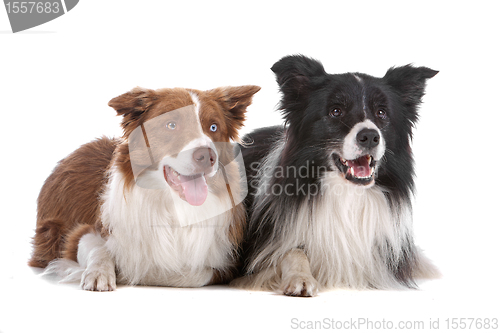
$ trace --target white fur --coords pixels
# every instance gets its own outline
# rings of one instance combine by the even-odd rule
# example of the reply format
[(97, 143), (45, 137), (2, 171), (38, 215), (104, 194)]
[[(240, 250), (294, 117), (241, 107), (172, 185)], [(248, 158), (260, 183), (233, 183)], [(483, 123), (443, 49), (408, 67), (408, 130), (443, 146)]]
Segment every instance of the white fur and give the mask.
[[(194, 118), (197, 122), (186, 125), (196, 127), (197, 131), (191, 141), (186, 144), (182, 147), (174, 147), (177, 149), (171, 154), (167, 154), (160, 163), (161, 166), (167, 165), (171, 167), (182, 175), (192, 175), (197, 173), (196, 166), (193, 162), (193, 153), (198, 148), (211, 148), (215, 156), (216, 160), (212, 171), (206, 176), (211, 177), (217, 172), (218, 164), (218, 155), (217, 150), (211, 138), (206, 135), (203, 130), (199, 115), (201, 103), (196, 93), (192, 92), (188, 92), (193, 102), (192, 106), (188, 108), (184, 107), (177, 110), (171, 111), (165, 115), (170, 115), (177, 112), (194, 112)], [(154, 119), (147, 121), (149, 122), (154, 121)], [(178, 148), (182, 148), (179, 151)]]
[(201, 129), (201, 123), (199, 119), (200, 107), (201, 103), (196, 93), (192, 91), (189, 91), (189, 94), (192, 100), (195, 107), (195, 108), (197, 123), (200, 127)]
[(359, 132), (364, 129), (373, 129), (378, 132), (380, 137), (380, 141), (378, 145), (375, 150), (373, 157), (376, 160), (380, 160), (385, 152), (385, 141), (378, 128), (371, 120), (366, 119), (362, 122), (357, 123), (350, 131), (345, 138), (343, 143), (341, 155), (344, 159), (349, 160), (353, 160), (359, 158), (363, 153), (362, 149), (358, 145), (356, 137)]
[[(365, 90), (363, 87), (363, 96), (362, 98), (363, 110), (365, 118), (366, 118), (367, 114), (366, 101), (366, 97)], [(359, 83), (363, 86), (364, 84), (364, 82), (362, 78), (355, 74), (352, 74), (353, 76), (357, 81)]]
[(76, 262), (72, 260), (66, 259), (57, 259), (50, 262), (48, 266), (44, 269), (43, 275), (57, 274), (61, 279), (59, 282), (80, 282), (85, 268), (81, 266)]
[[(129, 138), (129, 147), (131, 154), (131, 161), (134, 174), (137, 178), (145, 169), (143, 158), (142, 156), (136, 157), (135, 151), (142, 152), (146, 150), (154, 150), (158, 147), (151, 147), (147, 146), (146, 139), (150, 133), (158, 130), (156, 126), (159, 123), (166, 122), (170, 119), (175, 119), (176, 115), (181, 118), (186, 113), (191, 113), (190, 123), (183, 126), (195, 127), (196, 131), (191, 131), (191, 140), (182, 146), (176, 146), (172, 147), (172, 151), (162, 151), (164, 157), (160, 162), (161, 166), (167, 165), (171, 167), (176, 171), (183, 175), (193, 175), (199, 173), (197, 166), (193, 161), (193, 153), (198, 148), (208, 148), (212, 149), (215, 159), (214, 166), (208, 176), (211, 177), (217, 172), (218, 164), (218, 153), (214, 143), (209, 136), (204, 133), (199, 117), (200, 109), (200, 102), (197, 95), (193, 92), (189, 92), (194, 104), (167, 112), (147, 121), (141, 126), (133, 130)], [(154, 165), (159, 161), (154, 161), (151, 154), (151, 160), (149, 166)]]
[(111, 291), (116, 289), (116, 283), (115, 266), (110, 254), (106, 248), (105, 241), (100, 237), (102, 236), (92, 233), (83, 236), (79, 241), (77, 259), (81, 267), (85, 267), (85, 270), (82, 275), (81, 284), (82, 289), (94, 291)]
[(257, 200), (255, 204), (262, 204), (268, 190), (269, 182), (272, 178), (276, 171), (278, 161), (284, 148), (286, 141), (282, 139), (276, 142), (273, 149), (271, 149), (269, 153), (261, 163), (256, 163), (255, 167), (252, 165), (250, 166), (253, 170), (257, 169), (257, 177), (254, 177), (259, 181), (256, 183), (252, 183), (251, 186), (255, 187), (256, 185), (257, 189), (255, 194), (256, 200)]
[[(101, 223), (110, 233), (106, 240), (93, 233), (84, 235), (79, 241), (77, 257), (78, 263), (63, 258), (51, 262), (45, 273), (56, 273), (69, 281), (80, 280), (82, 288), (88, 290), (108, 291), (116, 289), (116, 283), (154, 285), (182, 287), (196, 287), (205, 285), (211, 281), (215, 269), (222, 271), (234, 265), (235, 248), (229, 239), (228, 232), (230, 224), (233, 220), (233, 208), (242, 202), (248, 192), (241, 153), (227, 165), (219, 167), (218, 156), (212, 171), (205, 175), (209, 188), (208, 196), (201, 206), (193, 206), (179, 198), (179, 194), (168, 186), (163, 173), (163, 166), (167, 164), (183, 175), (193, 174), (189, 166), (194, 166), (192, 154), (196, 147), (210, 147), (217, 155), (217, 149), (212, 141), (203, 131), (199, 120), (200, 102), (195, 93), (190, 93), (194, 103), (194, 110), (199, 131), (179, 152), (163, 158), (156, 168), (146, 168), (140, 163), (135, 168), (132, 160), (132, 167), (137, 180), (130, 188), (125, 188), (123, 176), (115, 165), (111, 167), (109, 180), (101, 197)], [(135, 148), (139, 152), (148, 148), (143, 133), (151, 124), (146, 123), (143, 128), (137, 128), (129, 139), (132, 159)], [(193, 112), (193, 105), (175, 111), (181, 112)], [(231, 189), (232, 199), (225, 185)], [(157, 162), (151, 160), (150, 166)]]
[[(129, 191), (124, 190), (121, 173), (114, 172), (106, 192), (103, 197), (102, 216), (103, 225), (111, 231), (105, 246), (111, 254), (120, 273), (119, 281), (130, 284), (164, 285), (181, 287), (186, 286), (202, 286), (209, 282), (212, 276), (212, 268), (225, 268), (231, 259), (232, 246), (226, 236), (228, 227), (232, 217), (230, 209), (207, 220), (206, 216), (214, 216), (213, 210), (221, 205), (231, 207), (229, 196), (221, 198), (209, 192), (206, 202), (197, 209), (185, 202), (174, 202), (169, 191), (148, 189), (135, 186)], [(193, 225), (191, 220), (201, 220), (203, 216), (203, 221)]]
[[(378, 186), (366, 187), (358, 186), (349, 182), (337, 171), (327, 172), (321, 183), (321, 195), (303, 203), (301, 207), (291, 210), (287, 206), (267, 213), (273, 215), (273, 219), (286, 226), (282, 235), (276, 235), (275, 240), (261, 251), (249, 265), (249, 270), (257, 273), (234, 283), (234, 285), (255, 288), (279, 289), (285, 293), (297, 295), (303, 292), (296, 289), (297, 284), (304, 283), (306, 296), (314, 295), (314, 281), (318, 282), (320, 290), (336, 287), (369, 288), (398, 288), (402, 286), (395, 279), (386, 262), (389, 254), (388, 243), (397, 257), (401, 255), (402, 243), (406, 236), (411, 234), (411, 215), (409, 206), (399, 207), (398, 212), (392, 210), (384, 194), (384, 190)], [(260, 209), (265, 202), (272, 199), (265, 195), (270, 179), (284, 146), (282, 139), (271, 151), (260, 170), (258, 194), (255, 203), (256, 209)], [(285, 260), (291, 250), (303, 251), (309, 261), (311, 274), (308, 278), (304, 268), (294, 269), (289, 267), (293, 263), (292, 259)], [(364, 121), (357, 129), (370, 125)], [(295, 252), (293, 257), (303, 261)], [(297, 223), (286, 223), (295, 219)], [(283, 274), (288, 271), (293, 273)]]
[[(229, 194), (217, 195), (209, 191), (206, 201), (202, 206), (192, 206), (178, 197), (178, 195), (167, 186), (156, 188), (144, 188), (133, 184), (130, 191), (124, 189), (123, 176), (113, 166), (110, 180), (102, 197), (103, 203), (101, 210), (102, 224), (111, 232), (106, 241), (97, 234), (86, 234), (80, 239), (77, 257), (78, 263), (67, 259), (59, 259), (52, 261), (43, 274), (55, 273), (63, 278), (60, 282), (73, 282), (80, 281), (84, 290), (110, 291), (116, 289), (116, 283), (154, 285), (182, 287), (196, 287), (206, 285), (212, 278), (214, 269), (223, 270), (233, 262), (234, 249), (228, 238), (228, 228), (233, 218), (232, 211), (233, 206)], [(229, 180), (234, 204), (240, 204), (247, 192), (245, 176), (237, 182)], [(224, 176), (219, 172), (210, 181), (214, 183), (225, 184)], [(239, 169), (237, 159), (224, 168), (229, 172)], [(147, 178), (151, 181), (155, 181), (155, 175), (147, 174)], [(115, 277), (115, 270), (120, 274)]]
[(363, 83), (363, 81), (358, 75), (354, 74), (352, 74), (356, 80), (360, 83)]
[(382, 288), (398, 286), (387, 266), (386, 261), (386, 240), (396, 251), (402, 248), (401, 241), (410, 230), (411, 220), (410, 215), (406, 214), (397, 220), (392, 212), (381, 188), (377, 186), (369, 188), (364, 188), (347, 183), (343, 177), (336, 172), (332, 172), (322, 182), (324, 193), (320, 200), (313, 202), (313, 217), (304, 206), (299, 212), (299, 218), (316, 221), (305, 231), (308, 241), (304, 249), (310, 260), (312, 273), (323, 287), (348, 286), (356, 288), (365, 288), (371, 286)]
[[(311, 209), (306, 201), (296, 212), (286, 214), (291, 219), (297, 219), (296, 230), (287, 230), (279, 246), (266, 248), (254, 261), (252, 267), (257, 267), (265, 263), (276, 266), (277, 272), (283, 272), (287, 263), (282, 261), (291, 249), (302, 248), (309, 260), (312, 277), (317, 280), (321, 288), (345, 287), (360, 288), (374, 287), (379, 288), (396, 288), (400, 286), (387, 267), (385, 251), (387, 247), (385, 241), (387, 240), (394, 250), (401, 249), (401, 241), (411, 228), (411, 217), (407, 209), (398, 217), (391, 210), (381, 188), (377, 187), (365, 188), (350, 184), (337, 172), (330, 172), (322, 182), (322, 196), (314, 201)], [(274, 289), (273, 282), (263, 281), (274, 277), (267, 272), (257, 278), (253, 285), (269, 285)], [(283, 282), (275, 281), (280, 286)]]
[(100, 235), (94, 233), (90, 233), (83, 236), (79, 241), (77, 257), (78, 262), (67, 259), (57, 259), (52, 261), (44, 271), (44, 275), (54, 273), (63, 278), (59, 282), (80, 282), (82, 289), (96, 291), (111, 291), (116, 289), (116, 285), (115, 266), (111, 257), (105, 246), (105, 242)]
[(304, 252), (300, 249), (294, 248), (285, 254), (280, 264), (281, 268), (281, 283), (280, 290), (282, 290), (284, 294), (296, 296), (316, 296), (318, 289), (318, 283), (311, 273), (309, 261)]

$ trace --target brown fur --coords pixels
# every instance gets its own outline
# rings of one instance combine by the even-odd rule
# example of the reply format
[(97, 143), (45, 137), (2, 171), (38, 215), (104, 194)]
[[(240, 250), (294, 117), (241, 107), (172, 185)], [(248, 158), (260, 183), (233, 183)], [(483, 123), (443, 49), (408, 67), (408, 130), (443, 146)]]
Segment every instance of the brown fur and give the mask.
[[(239, 141), (238, 132), (242, 127), (245, 120), (245, 115), (246, 109), (251, 103), (253, 95), (260, 90), (260, 87), (254, 86), (244, 86), (240, 87), (227, 87), (217, 88), (204, 92), (192, 90), (198, 94), (203, 108), (201, 111), (202, 117), (201, 121), (207, 135), (211, 136), (214, 141), (219, 142), (229, 142), (229, 138), (235, 141)], [(226, 122), (218, 122), (218, 126), (222, 126), (221, 131), (215, 134), (207, 132), (211, 122), (218, 119), (226, 119)]]
[[(115, 165), (124, 176), (127, 189), (135, 185), (128, 143), (128, 139), (132, 132), (149, 120), (177, 109), (191, 105), (192, 101), (188, 91), (196, 93), (201, 101), (202, 126), (205, 133), (215, 142), (227, 142), (231, 139), (238, 141), (238, 130), (242, 127), (247, 106), (251, 104), (252, 96), (261, 88), (254, 86), (216, 88), (209, 91), (188, 90), (179, 88), (154, 90), (138, 88), (112, 99), (109, 103), (123, 118), (122, 125), (124, 132), (122, 140), (103, 137), (82, 146), (59, 163), (43, 185), (38, 200), (37, 228), (33, 240), (33, 251), (29, 266), (45, 268), (50, 261), (60, 257), (77, 261), (78, 243), (83, 235), (93, 232), (99, 233), (105, 238), (109, 235), (109, 231), (103, 228), (100, 219), (101, 195), (106, 185), (110, 166)], [(235, 258), (243, 237), (245, 227), (246, 213), (243, 205), (239, 204), (232, 211), (235, 218), (229, 228), (228, 235), (230, 241), (235, 247)], [(215, 270), (211, 283), (223, 283), (233, 278), (236, 268), (222, 271)], [(165, 139), (148, 130), (148, 145), (164, 144)], [(222, 162), (233, 160), (232, 152), (222, 151), (220, 158)], [(219, 130), (215, 133), (209, 131), (210, 125), (216, 121)], [(228, 170), (228, 178), (238, 177), (238, 170)]]
[(64, 240), (64, 235), (66, 231), (64, 222), (60, 220), (52, 220), (48, 219), (37, 222), (37, 226), (33, 240), (34, 249), (32, 257), (28, 264), (33, 267), (45, 268), (51, 260), (52, 260), (61, 256)]
[[(186, 90), (180, 88), (151, 90), (138, 87), (111, 100), (108, 104), (116, 110), (119, 115), (123, 115), (122, 125), (124, 132), (124, 138), (128, 138), (134, 130), (149, 120), (178, 109), (192, 105), (193, 102), (188, 92), (194, 92), (199, 98), (203, 109), (199, 111), (202, 115), (201, 122), (205, 133), (215, 142), (228, 142), (232, 140), (239, 141), (238, 130), (243, 126), (246, 109), (251, 103), (253, 95), (261, 89), (257, 86), (243, 86), (241, 87), (228, 87), (218, 88), (207, 91), (202, 91), (191, 89)], [(128, 142), (126, 140), (118, 147), (115, 161), (125, 178), (125, 183), (127, 188), (133, 185), (134, 179)], [(154, 145), (155, 139), (160, 142), (165, 142), (161, 137), (156, 138), (149, 135), (148, 140), (150, 145)], [(215, 133), (209, 131), (210, 124), (216, 122), (220, 130)], [(182, 143), (175, 142), (178, 146), (182, 147)], [(148, 133), (155, 132), (148, 129)], [(166, 148), (171, 152), (173, 148)], [(226, 121), (217, 121), (222, 119)]]
[(72, 260), (77, 262), (78, 245), (81, 237), (89, 233), (96, 232), (95, 226), (87, 224), (79, 224), (72, 229), (67, 238), (65, 244), (66, 245), (62, 254), (63, 258)]
[[(106, 180), (107, 169), (118, 141), (103, 137), (82, 146), (66, 158), (59, 162), (53, 172), (46, 180), (41, 190), (38, 200), (37, 225), (36, 233), (33, 239), (33, 253), (29, 265), (35, 267), (46, 267), (51, 260), (62, 257), (63, 252), (67, 246), (68, 233), (71, 233), (74, 228), (81, 224), (86, 224), (94, 226), (99, 223), (100, 205), (99, 198)], [(73, 247), (78, 245), (68, 245)]]

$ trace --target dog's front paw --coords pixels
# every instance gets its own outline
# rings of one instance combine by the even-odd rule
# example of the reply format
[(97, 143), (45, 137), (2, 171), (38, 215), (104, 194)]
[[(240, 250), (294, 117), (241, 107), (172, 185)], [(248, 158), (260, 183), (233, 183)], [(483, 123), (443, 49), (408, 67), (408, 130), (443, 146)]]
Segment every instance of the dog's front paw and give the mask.
[(318, 289), (318, 282), (310, 275), (301, 274), (299, 275), (295, 275), (283, 281), (280, 289), (283, 291), (283, 294), (290, 296), (311, 297), (317, 295)]
[(116, 288), (116, 276), (114, 271), (106, 270), (87, 269), (84, 273), (81, 280), (81, 285), (82, 289), (92, 291), (114, 291)]

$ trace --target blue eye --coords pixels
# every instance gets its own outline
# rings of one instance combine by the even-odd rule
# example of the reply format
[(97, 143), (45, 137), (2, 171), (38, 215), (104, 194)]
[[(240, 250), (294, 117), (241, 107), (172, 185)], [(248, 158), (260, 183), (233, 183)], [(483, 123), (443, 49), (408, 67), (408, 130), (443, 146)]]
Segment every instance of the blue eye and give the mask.
[(216, 124), (212, 124), (210, 127), (210, 131), (215, 132), (217, 131), (217, 125)]

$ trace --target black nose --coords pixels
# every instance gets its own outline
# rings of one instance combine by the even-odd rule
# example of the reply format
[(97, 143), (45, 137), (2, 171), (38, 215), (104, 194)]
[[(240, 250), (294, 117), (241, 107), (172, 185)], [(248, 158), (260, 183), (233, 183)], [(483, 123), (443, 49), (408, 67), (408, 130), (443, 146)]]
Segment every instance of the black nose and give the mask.
[(371, 148), (375, 147), (379, 144), (380, 138), (379, 132), (374, 129), (364, 129), (360, 131), (359, 131), (356, 138), (359, 145), (366, 148)]
[(207, 168), (212, 167), (215, 163), (215, 156), (213, 151), (209, 148), (202, 147), (197, 149), (193, 152), (193, 158), (195, 162), (199, 167), (203, 168)]

